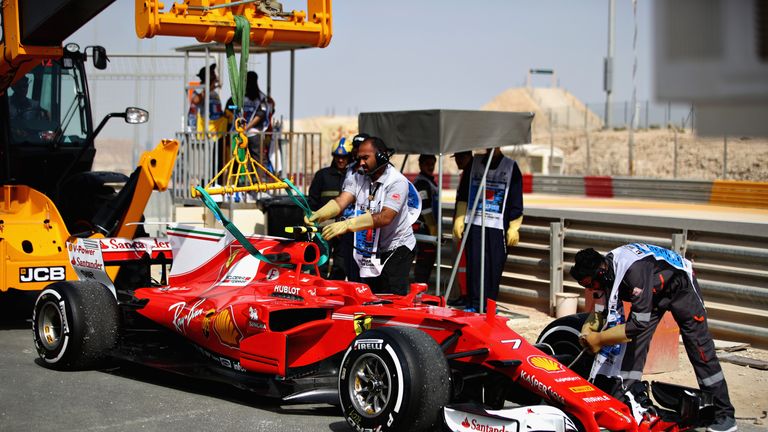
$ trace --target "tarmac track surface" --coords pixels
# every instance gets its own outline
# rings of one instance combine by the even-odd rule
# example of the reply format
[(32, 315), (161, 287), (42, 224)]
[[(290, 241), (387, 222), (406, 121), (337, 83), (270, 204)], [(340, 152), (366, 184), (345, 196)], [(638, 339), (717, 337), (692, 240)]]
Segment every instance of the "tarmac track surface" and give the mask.
[(272, 399), (259, 398), (248, 392), (227, 385), (192, 379), (135, 365), (123, 365), (102, 371), (60, 372), (47, 369), (40, 364), (32, 340), (31, 323), (22, 322), (0, 323), (0, 432), (29, 431), (163, 431), (174, 432), (217, 431), (262, 431), (266, 432), (297, 431), (350, 431), (338, 407), (323, 404), (311, 405), (280, 405)]
[[(338, 407), (324, 404), (304, 405), (281, 405), (275, 400), (256, 397), (250, 393), (227, 385), (192, 379), (136, 365), (124, 364), (100, 371), (60, 372), (47, 369), (40, 364), (32, 340), (31, 323), (23, 321), (0, 322), (0, 432), (31, 431), (161, 431), (165, 432), (230, 431), (245, 432), (322, 431), (347, 432), (352, 430), (343, 419)], [(743, 432), (755, 432), (768, 430), (765, 426), (758, 426), (745, 421), (739, 421), (739, 430)]]

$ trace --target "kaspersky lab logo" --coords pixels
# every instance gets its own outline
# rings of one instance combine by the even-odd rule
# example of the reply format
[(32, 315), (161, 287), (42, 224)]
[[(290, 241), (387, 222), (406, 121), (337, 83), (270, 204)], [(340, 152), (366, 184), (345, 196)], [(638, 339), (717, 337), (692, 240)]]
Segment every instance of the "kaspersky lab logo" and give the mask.
[(19, 269), (19, 282), (24, 283), (58, 281), (62, 281), (66, 279), (66, 271), (64, 266), (56, 266), (54, 267), (24, 267)]

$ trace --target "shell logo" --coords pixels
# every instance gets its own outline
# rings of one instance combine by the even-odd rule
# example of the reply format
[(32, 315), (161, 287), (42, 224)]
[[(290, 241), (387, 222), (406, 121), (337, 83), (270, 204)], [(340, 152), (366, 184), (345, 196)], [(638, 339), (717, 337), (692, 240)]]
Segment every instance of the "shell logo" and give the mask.
[(542, 356), (535, 355), (528, 357), (528, 363), (537, 368), (549, 372), (555, 372), (564, 370), (562, 365), (558, 362), (550, 358)]

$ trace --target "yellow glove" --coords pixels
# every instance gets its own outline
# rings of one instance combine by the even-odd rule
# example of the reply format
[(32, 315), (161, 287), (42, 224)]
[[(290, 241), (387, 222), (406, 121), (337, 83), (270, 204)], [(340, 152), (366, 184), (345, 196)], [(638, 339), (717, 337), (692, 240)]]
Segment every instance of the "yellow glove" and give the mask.
[(325, 240), (329, 240), (333, 238), (351, 231), (351, 232), (355, 232), (374, 227), (372, 213), (365, 213), (365, 214), (342, 221), (336, 222), (323, 227), (322, 236)]
[(315, 212), (313, 212), (308, 219), (305, 215), (304, 220), (305, 224), (310, 225), (314, 225), (315, 221), (319, 223), (334, 217), (340, 213), (341, 209), (338, 204), (335, 200), (331, 199), (322, 207)]
[(616, 344), (631, 341), (626, 337), (625, 326), (626, 325), (622, 324), (601, 332), (590, 332), (583, 337), (584, 341), (581, 345), (585, 345), (595, 355), (603, 346)]
[(510, 221), (508, 229), (506, 233), (506, 244), (508, 247), (515, 246), (519, 243), (519, 229), (521, 225), (523, 220), (523, 216), (521, 214), (517, 219)]
[(453, 221), (453, 236), (455, 240), (461, 240), (465, 226), (465, 219), (467, 208), (467, 202), (458, 201), (456, 204), (455, 213)]
[(424, 221), (429, 233), (429, 235), (434, 236), (438, 235), (437, 234), (437, 227), (435, 219), (435, 217), (433, 214), (429, 213), (429, 214), (424, 215)]

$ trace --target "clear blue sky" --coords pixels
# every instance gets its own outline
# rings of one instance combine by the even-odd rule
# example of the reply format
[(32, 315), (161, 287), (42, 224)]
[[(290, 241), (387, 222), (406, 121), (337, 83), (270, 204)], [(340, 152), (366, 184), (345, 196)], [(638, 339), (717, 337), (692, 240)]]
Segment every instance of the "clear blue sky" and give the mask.
[[(476, 109), (506, 89), (523, 85), (528, 68), (554, 68), (561, 85), (586, 103), (604, 102), (602, 63), (607, 51), (608, 0), (548, 0), (528, 1), (506, 0), (471, 1), (441, 0), (336, 0), (333, 5), (333, 38), (328, 48), (298, 51), (296, 55), (296, 118), (329, 114), (346, 115), (364, 111), (437, 108)], [(172, 52), (173, 48), (196, 43), (192, 38), (159, 37), (139, 41), (134, 34), (134, 1), (118, 0), (69, 39), (83, 46), (97, 43), (106, 47), (109, 52)], [(628, 0), (616, 0), (615, 101), (631, 99), (632, 83), (632, 3)], [(182, 91), (180, 82), (162, 81), (153, 90), (142, 88), (142, 99), (152, 92), (158, 100), (153, 101), (154, 135), (178, 129)], [(642, 0), (638, 5), (638, 100), (651, 99), (651, 4)], [(102, 81), (96, 84), (96, 116), (134, 103), (137, 93), (124, 83)], [(288, 54), (273, 55), (273, 93), (278, 105), (278, 114), (288, 115)], [(303, 8), (304, 1), (284, 0), (285, 10)], [(264, 77), (266, 56), (257, 56), (255, 69)], [(105, 135), (126, 133), (124, 127), (105, 130)], [(545, 77), (533, 81), (535, 85), (550, 85)], [(222, 97), (229, 97), (229, 89), (224, 87)], [(224, 65), (219, 65), (221, 76), (225, 73)]]

